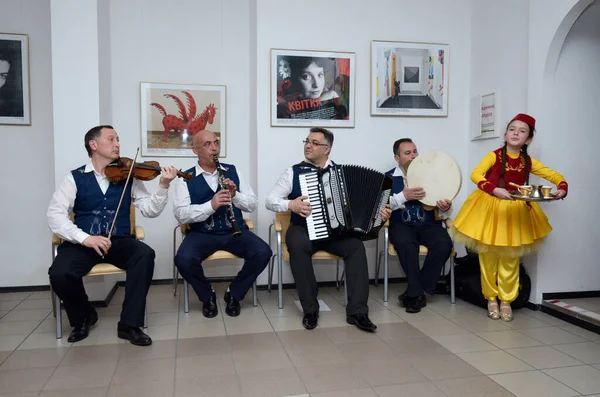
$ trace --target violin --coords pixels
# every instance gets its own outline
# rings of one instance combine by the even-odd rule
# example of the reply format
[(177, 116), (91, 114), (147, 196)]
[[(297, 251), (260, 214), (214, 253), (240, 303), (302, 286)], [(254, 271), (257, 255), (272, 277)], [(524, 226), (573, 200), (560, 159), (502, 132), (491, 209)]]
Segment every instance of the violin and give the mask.
[[(120, 157), (119, 159), (111, 163), (106, 167), (105, 172), (106, 177), (113, 183), (117, 183), (128, 179), (130, 172), (131, 172), (133, 178), (144, 181), (150, 181), (157, 177), (161, 172), (160, 164), (156, 161), (146, 161), (142, 163), (133, 163), (132, 159), (125, 157)], [(186, 173), (178, 171), (176, 176), (189, 180), (193, 179), (194, 175), (191, 173)]]

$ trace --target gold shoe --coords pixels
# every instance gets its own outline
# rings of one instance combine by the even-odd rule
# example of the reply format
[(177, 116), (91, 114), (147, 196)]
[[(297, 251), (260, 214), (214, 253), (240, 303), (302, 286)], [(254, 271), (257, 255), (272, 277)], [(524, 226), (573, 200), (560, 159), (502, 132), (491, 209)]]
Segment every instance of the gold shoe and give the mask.
[(498, 303), (495, 301), (488, 301), (488, 316), (490, 319), (497, 320), (500, 318), (500, 313), (498, 307)]
[[(514, 317), (513, 318), (512, 308), (509, 306), (511, 305), (501, 305), (500, 317), (503, 321), (508, 322), (509, 322), (513, 321)], [(508, 311), (503, 311), (506, 310)]]

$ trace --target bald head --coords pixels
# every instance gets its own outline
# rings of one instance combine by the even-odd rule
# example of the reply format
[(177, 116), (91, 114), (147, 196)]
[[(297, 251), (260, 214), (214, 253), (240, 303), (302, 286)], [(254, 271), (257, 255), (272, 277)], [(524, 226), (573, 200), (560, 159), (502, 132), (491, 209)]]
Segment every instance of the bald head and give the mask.
[(214, 167), (214, 157), (220, 153), (220, 141), (216, 134), (209, 130), (201, 130), (194, 135), (192, 139), (193, 145), (192, 149), (198, 157), (200, 166), (204, 169), (208, 170)]
[(194, 146), (199, 147), (203, 146), (205, 142), (210, 141), (214, 141), (218, 138), (217, 137), (215, 133), (209, 130), (202, 130), (193, 135), (192, 141), (193, 145)]

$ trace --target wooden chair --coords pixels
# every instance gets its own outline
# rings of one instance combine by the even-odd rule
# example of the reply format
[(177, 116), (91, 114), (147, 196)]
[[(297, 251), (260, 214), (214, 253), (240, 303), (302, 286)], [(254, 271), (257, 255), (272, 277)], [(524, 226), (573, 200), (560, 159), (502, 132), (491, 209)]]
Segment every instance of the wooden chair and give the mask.
[[(269, 244), (272, 244), (272, 229), (275, 228), (276, 246), (276, 250), (269, 263), (268, 290), (271, 291), (271, 286), (275, 259), (277, 259), (278, 277), (278, 304), (279, 310), (283, 308), (282, 272), (283, 264), (283, 260), (289, 262), (289, 253), (285, 239), (286, 234), (290, 224), (291, 213), (289, 212), (277, 212), (273, 223), (269, 229)], [(316, 252), (312, 256), (313, 260), (336, 260), (336, 283), (338, 290), (340, 287), (339, 274), (340, 260), (343, 258), (321, 250)], [(347, 305), (347, 290), (344, 282), (345, 302)]]
[[(218, 250), (203, 261), (227, 259), (243, 259), (227, 251), (222, 250)], [(189, 229), (189, 225), (185, 224), (177, 226), (174, 230), (173, 245), (173, 259), (176, 254), (176, 233), (178, 229), (181, 231), (182, 239), (185, 238), (186, 231)], [(184, 312), (189, 314), (189, 290), (188, 283), (184, 278)], [(173, 290), (174, 296), (176, 296), (179, 276), (179, 271), (173, 262)], [(253, 305), (254, 307), (258, 306), (256, 281), (255, 281), (252, 288), (253, 298)], [(252, 232), (254, 228), (253, 223), (250, 219), (244, 219), (244, 222)]]
[[(127, 272), (109, 263), (99, 263), (94, 266), (86, 276), (100, 276), (127, 273)], [(56, 339), (62, 339), (62, 333), (61, 300), (50, 287), (53, 306), (53, 313), (56, 318)], [(135, 224), (135, 208), (132, 203), (130, 209), (130, 222), (131, 232), (137, 240), (143, 240), (145, 236), (143, 228)], [(53, 233), (52, 240), (52, 262), (56, 258), (58, 247), (63, 241), (60, 237)], [(144, 328), (147, 328), (147, 315), (144, 316)], [(74, 220), (74, 214), (72, 214), (71, 219)]]
[[(382, 258), (383, 255), (384, 281), (384, 289), (383, 296), (384, 302), (388, 302), (388, 288), (389, 266), (389, 256), (397, 256), (397, 253), (393, 245), (389, 240), (389, 221), (384, 224), (384, 245), (387, 249), (384, 248), (379, 254), (378, 260), (376, 264), (375, 279), (376, 285), (378, 281)], [(453, 248), (449, 257), (450, 265), (451, 302), (450, 303), (455, 304), (455, 293), (454, 270), (454, 260), (456, 253)], [(427, 248), (422, 245), (419, 248), (419, 256), (426, 256), (428, 252)], [(451, 219), (446, 219), (443, 223), (446, 229), (449, 229), (453, 223)], [(442, 266), (442, 275), (444, 274), (446, 266)]]

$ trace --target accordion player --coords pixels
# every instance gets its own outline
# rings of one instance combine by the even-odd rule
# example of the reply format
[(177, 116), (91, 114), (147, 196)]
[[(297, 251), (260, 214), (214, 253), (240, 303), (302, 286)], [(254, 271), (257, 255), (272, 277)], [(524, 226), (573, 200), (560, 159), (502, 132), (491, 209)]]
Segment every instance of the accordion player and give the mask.
[(377, 238), (379, 230), (383, 225), (380, 209), (385, 208), (388, 203), (393, 183), (392, 179), (383, 173), (366, 167), (354, 165), (339, 165), (335, 164), (327, 168), (318, 170), (312, 169), (299, 175), (299, 179), (302, 195), (307, 196), (312, 209), (311, 213), (306, 219), (308, 234), (311, 241), (328, 239), (336, 235), (349, 235), (365, 240)]

